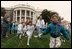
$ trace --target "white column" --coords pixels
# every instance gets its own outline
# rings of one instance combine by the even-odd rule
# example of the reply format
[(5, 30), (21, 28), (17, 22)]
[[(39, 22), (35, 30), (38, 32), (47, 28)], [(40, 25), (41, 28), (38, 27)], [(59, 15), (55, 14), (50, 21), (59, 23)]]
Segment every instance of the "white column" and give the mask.
[(13, 20), (14, 22), (14, 18), (15, 14), (13, 10), (13, 12)]
[(21, 21), (21, 9), (20, 11), (20, 23)]
[(16, 11), (16, 22), (17, 20), (17, 9)]
[(25, 23), (26, 21), (26, 9), (25, 11)]
[(34, 11), (33, 13), (33, 18), (32, 16), (33, 20), (32, 21), (34, 25)]
[(30, 12), (30, 19), (31, 17), (31, 10)]
[(33, 13), (33, 24), (37, 23), (36, 22), (36, 17), (34, 11)]

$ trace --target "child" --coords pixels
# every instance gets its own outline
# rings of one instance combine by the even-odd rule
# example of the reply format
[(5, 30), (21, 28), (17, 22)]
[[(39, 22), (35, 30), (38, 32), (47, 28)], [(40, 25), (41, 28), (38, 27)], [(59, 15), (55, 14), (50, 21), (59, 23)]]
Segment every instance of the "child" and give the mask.
[(44, 20), (43, 20), (41, 15), (40, 15), (36, 23), (36, 28), (38, 32), (38, 37), (41, 38), (42, 32), (41, 28), (42, 29), (45, 28), (45, 24)]
[(71, 38), (71, 36), (70, 25), (68, 22), (64, 21), (63, 20), (62, 25), (65, 26), (63, 27), (67, 29), (66, 30), (69, 34)]
[(16, 21), (12, 21), (12, 26), (11, 30), (13, 31), (10, 32), (16, 33), (16, 28), (17, 30), (16, 26), (17, 27)]
[(28, 37), (27, 44), (28, 46), (29, 44), (29, 42), (33, 33), (34, 29), (34, 25), (33, 27), (32, 22), (31, 20), (29, 23), (29, 25), (27, 25), (27, 32), (26, 33)]
[(17, 33), (18, 23), (16, 20), (15, 25), (16, 25), (15, 28), (15, 33)]
[(21, 22), (18, 24), (17, 35), (19, 35), (20, 40), (23, 33), (23, 26)]
[(61, 25), (60, 24), (58, 20), (58, 15), (54, 14), (52, 16), (52, 22), (48, 25), (46, 30), (44, 31), (47, 32), (42, 34), (46, 34), (49, 33), (50, 35), (50, 45), (49, 43), (50, 48), (57, 48), (61, 46), (60, 36), (61, 34), (62, 33), (65, 38), (68, 39), (69, 39), (68, 33), (66, 32), (65, 28)]
[(23, 22), (23, 36), (24, 36), (27, 30), (27, 27), (25, 22)]

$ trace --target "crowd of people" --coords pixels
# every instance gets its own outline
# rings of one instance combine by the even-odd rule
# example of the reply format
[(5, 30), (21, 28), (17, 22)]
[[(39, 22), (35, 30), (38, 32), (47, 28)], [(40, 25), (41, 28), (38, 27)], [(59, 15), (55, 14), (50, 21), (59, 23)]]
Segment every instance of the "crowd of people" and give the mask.
[(60, 23), (59, 19), (59, 15), (57, 14), (53, 14), (51, 18), (51, 21), (49, 25), (47, 21), (47, 23), (44, 22), (44, 19), (42, 19), (42, 15), (39, 16), (35, 24), (32, 24), (32, 22), (31, 18), (27, 21), (26, 22), (24, 21), (18, 22), (14, 20), (12, 21), (10, 21), (10, 18), (5, 17), (1, 16), (1, 38), (5, 38), (8, 37), (9, 34), (16, 34), (19, 38), (20, 40), (22, 36), (26, 36), (27, 34), (28, 38), (27, 45), (29, 45), (29, 40), (30, 40), (32, 35), (34, 31), (37, 31), (36, 34), (37, 32), (37, 35), (33, 37), (37, 37), (41, 38), (41, 36), (48, 34), (46, 33), (50, 34), (50, 45), (49, 43), (50, 48), (57, 48), (61, 46), (60, 34), (61, 35), (63, 35), (68, 41), (70, 37), (68, 36), (71, 35), (71, 27), (70, 29), (71, 25), (67, 26), (66, 26), (62, 23)]

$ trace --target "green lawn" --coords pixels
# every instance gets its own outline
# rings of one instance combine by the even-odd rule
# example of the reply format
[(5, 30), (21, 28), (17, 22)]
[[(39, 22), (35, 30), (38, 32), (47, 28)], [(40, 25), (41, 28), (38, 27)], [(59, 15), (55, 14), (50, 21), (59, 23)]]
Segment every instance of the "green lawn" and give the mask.
[[(10, 34), (12, 35), (8, 35), (10, 36), (4, 39), (1, 39), (1, 48), (49, 48), (49, 36), (47, 35), (42, 36), (42, 38), (41, 39), (37, 38), (36, 38), (32, 36), (32, 39), (30, 41), (30, 46), (28, 46), (26, 45), (27, 39), (27, 37), (22, 37), (22, 39), (19, 39), (16, 35)], [(71, 48), (71, 41), (66, 41), (64, 44), (63, 42), (60, 48)]]

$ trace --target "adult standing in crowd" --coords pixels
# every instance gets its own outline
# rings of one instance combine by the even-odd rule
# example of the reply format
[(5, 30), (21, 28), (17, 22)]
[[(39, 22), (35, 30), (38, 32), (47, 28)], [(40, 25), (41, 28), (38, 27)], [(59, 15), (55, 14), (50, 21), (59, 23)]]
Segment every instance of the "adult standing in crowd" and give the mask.
[(2, 16), (0, 17), (4, 17), (0, 19), (2, 19), (1, 21), (1, 25), (2, 27), (1, 26), (2, 30), (2, 37), (5, 38), (6, 36), (6, 35), (8, 28), (8, 24), (7, 17)]

